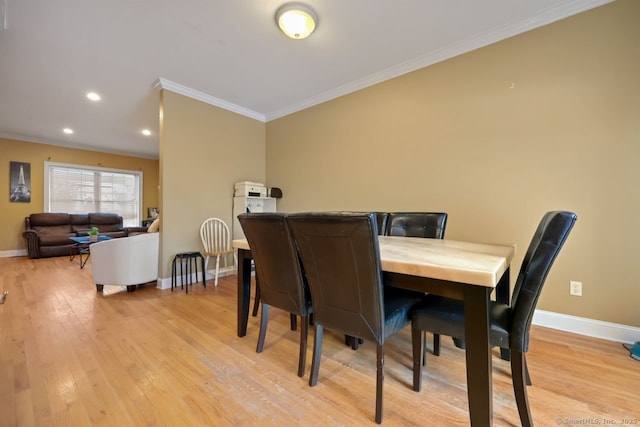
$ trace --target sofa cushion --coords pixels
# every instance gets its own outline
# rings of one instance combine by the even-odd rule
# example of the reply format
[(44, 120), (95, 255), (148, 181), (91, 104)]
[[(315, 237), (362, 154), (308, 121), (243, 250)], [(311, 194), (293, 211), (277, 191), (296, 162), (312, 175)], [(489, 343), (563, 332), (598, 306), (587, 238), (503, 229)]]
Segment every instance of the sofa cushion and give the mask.
[(160, 219), (158, 218), (156, 218), (147, 229), (147, 232), (151, 233), (155, 232), (159, 232), (160, 223)]
[(97, 226), (103, 224), (120, 224), (121, 220), (121, 216), (117, 214), (113, 213), (89, 213), (88, 215), (89, 219), (89, 223)]
[(65, 213), (37, 213), (29, 215), (29, 222), (32, 228), (34, 228), (37, 226), (55, 226), (66, 225), (69, 230), (70, 218), (69, 214)]
[[(39, 233), (40, 238), (49, 235), (64, 235), (72, 233), (69, 223), (64, 225), (39, 226), (32, 226), (31, 228)], [(71, 234), (74, 235), (76, 234)]]
[(76, 233), (63, 233), (59, 234), (42, 234), (40, 237), (40, 246), (52, 246), (67, 245), (75, 243), (69, 239), (71, 237), (76, 237)]
[(90, 229), (89, 224), (89, 214), (69, 214), (71, 228), (73, 232), (77, 232), (81, 230)]
[(119, 224), (97, 224), (93, 223), (91, 224), (90, 224), (89, 228), (93, 227), (97, 227), (100, 234), (105, 234), (111, 232), (117, 232), (122, 231), (122, 229)]
[(89, 213), (89, 228), (97, 227), (100, 233), (103, 234), (122, 231), (122, 218), (120, 215), (113, 213)]

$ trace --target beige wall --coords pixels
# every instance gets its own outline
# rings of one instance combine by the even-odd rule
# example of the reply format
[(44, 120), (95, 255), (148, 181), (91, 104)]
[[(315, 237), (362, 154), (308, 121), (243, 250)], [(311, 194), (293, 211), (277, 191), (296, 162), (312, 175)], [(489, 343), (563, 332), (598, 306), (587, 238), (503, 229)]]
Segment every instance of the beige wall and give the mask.
[[(538, 307), (546, 310), (640, 327), (640, 290), (635, 265), (640, 230), (634, 217), (640, 208), (640, 195), (635, 187), (640, 180), (639, 156), (640, 114), (640, 1), (618, 0), (613, 3), (487, 47), (265, 124), (167, 91), (161, 93), (160, 162), (0, 139), (0, 156), (7, 169), (0, 177), (0, 187), (7, 190), (7, 198), (0, 198), (0, 220), (3, 224), (0, 251), (25, 248), (21, 236), (24, 216), (42, 209), (42, 165), (45, 160), (144, 170), (145, 206), (160, 206), (162, 214), (161, 277), (170, 278), (170, 260), (176, 252), (200, 249), (198, 229), (203, 220), (214, 215), (231, 224), (233, 183), (247, 179), (283, 188), (284, 196), (278, 203), (279, 211), (330, 210), (443, 210), (450, 214), (446, 237), (461, 240), (517, 243), (520, 252), (513, 265), (517, 268), (542, 213), (552, 209), (569, 209), (578, 213), (578, 223), (550, 276)], [(8, 203), (9, 160), (32, 163), (32, 203)], [(584, 282), (584, 297), (569, 297), (569, 279)]]
[[(640, 1), (622, 0), (268, 123), (266, 127), (268, 185), (282, 187), (284, 195), (277, 208), (282, 211), (327, 210), (445, 211), (450, 214), (446, 238), (485, 242), (514, 242), (520, 248), (511, 277), (516, 274), (538, 220), (547, 210), (566, 209), (577, 213), (579, 220), (549, 277), (538, 307), (545, 310), (640, 327), (640, 283), (636, 263), (638, 258), (640, 195), (637, 188), (640, 178)], [(584, 282), (583, 297), (569, 296), (569, 280)]]
[[(147, 159), (68, 148), (44, 144), (0, 138), (0, 191), (5, 191), (4, 197), (0, 197), (0, 224), (2, 224), (2, 233), (0, 233), (0, 252), (9, 251), (25, 250), (26, 246), (22, 233), (24, 229), (24, 218), (32, 213), (43, 212), (44, 198), (44, 162), (48, 161), (81, 165), (100, 166), (108, 168), (143, 171), (143, 209), (150, 207), (158, 206), (158, 160)], [(31, 163), (31, 203), (9, 202), (9, 163), (12, 161)]]
[(174, 255), (179, 252), (203, 250), (199, 235), (199, 227), (204, 220), (210, 217), (217, 217), (224, 220), (231, 229), (232, 223), (232, 211), (234, 183), (245, 180), (263, 182), (265, 175), (265, 128), (264, 123), (164, 90), (161, 94), (160, 171), (161, 193), (161, 277), (166, 278), (171, 277), (170, 263)]

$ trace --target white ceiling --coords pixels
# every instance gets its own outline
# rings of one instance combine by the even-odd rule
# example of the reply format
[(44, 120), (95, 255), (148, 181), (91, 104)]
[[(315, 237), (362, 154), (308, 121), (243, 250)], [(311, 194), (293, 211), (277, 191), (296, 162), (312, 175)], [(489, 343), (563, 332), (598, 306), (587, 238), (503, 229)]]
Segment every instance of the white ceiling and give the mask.
[[(158, 158), (158, 112), (159, 86), (266, 122), (336, 97), (600, 5), (611, 0), (306, 0), (319, 16), (319, 26), (307, 40), (289, 40), (276, 27), (274, 15), (283, 0), (0, 0), (6, 15), (6, 30), (0, 18), (0, 137), (10, 138), (154, 158)], [(95, 104), (84, 98), (87, 91), (97, 91), (103, 99)], [(74, 128), (74, 135), (62, 134), (63, 127)], [(152, 130), (149, 138), (140, 133), (144, 127)]]

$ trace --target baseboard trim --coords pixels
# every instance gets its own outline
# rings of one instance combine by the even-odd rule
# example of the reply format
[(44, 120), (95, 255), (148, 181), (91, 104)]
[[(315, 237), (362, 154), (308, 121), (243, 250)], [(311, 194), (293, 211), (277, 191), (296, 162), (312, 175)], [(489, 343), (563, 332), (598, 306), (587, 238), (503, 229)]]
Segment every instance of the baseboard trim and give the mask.
[(576, 334), (603, 339), (611, 341), (632, 343), (640, 340), (640, 328), (631, 326), (564, 314), (540, 310), (535, 310), (532, 324), (536, 325), (564, 331)]
[[(535, 325), (555, 329), (572, 333), (611, 341), (632, 343), (640, 340), (640, 328), (630, 326), (559, 313), (542, 310), (536, 310), (532, 322)], [(171, 289), (171, 277), (158, 279), (158, 289)], [(219, 277), (223, 277), (236, 274), (235, 267), (227, 267), (219, 271)], [(207, 271), (206, 280), (213, 280), (213, 275), (214, 271)], [(195, 277), (192, 277), (192, 282), (195, 282)]]
[(26, 249), (21, 250), (0, 251), (0, 258), (3, 257), (11, 257), (26, 256), (28, 255)]

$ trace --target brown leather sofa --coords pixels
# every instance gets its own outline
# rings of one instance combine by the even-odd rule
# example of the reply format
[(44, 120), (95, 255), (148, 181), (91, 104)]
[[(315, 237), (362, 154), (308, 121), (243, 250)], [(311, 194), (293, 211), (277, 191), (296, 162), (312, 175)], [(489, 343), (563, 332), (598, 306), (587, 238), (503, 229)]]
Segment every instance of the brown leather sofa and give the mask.
[(144, 227), (123, 228), (123, 219), (120, 215), (112, 213), (98, 213), (78, 214), (56, 213), (35, 213), (25, 218), (25, 230), (22, 235), (26, 240), (29, 259), (69, 255), (73, 242), (68, 238), (86, 236), (92, 227), (97, 227), (100, 234), (115, 238), (126, 237), (131, 232), (146, 231)]

